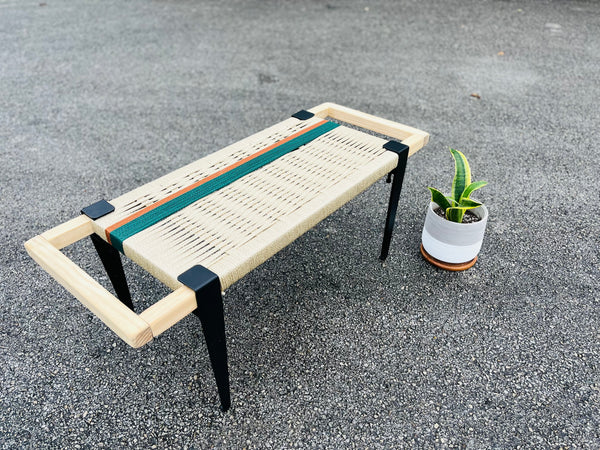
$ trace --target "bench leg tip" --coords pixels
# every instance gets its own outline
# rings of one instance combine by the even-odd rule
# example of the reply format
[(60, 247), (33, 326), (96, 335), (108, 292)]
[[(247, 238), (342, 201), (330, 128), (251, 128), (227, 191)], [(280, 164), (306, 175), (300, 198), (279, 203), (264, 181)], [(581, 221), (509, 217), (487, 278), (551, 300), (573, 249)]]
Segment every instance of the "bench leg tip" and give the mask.
[(220, 408), (223, 413), (225, 413), (229, 410), (231, 406), (231, 402), (229, 401), (226, 402), (228, 403), (221, 403), (221, 407)]

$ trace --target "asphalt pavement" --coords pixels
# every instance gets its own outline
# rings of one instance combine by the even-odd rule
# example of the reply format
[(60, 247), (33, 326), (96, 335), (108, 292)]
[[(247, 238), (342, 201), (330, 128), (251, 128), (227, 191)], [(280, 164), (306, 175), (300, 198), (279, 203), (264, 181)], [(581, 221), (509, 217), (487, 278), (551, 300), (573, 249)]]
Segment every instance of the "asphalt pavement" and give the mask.
[[(600, 155), (600, 4), (594, 1), (263, 1), (128, 1), (0, 0), (0, 444), (1, 448), (600, 448), (600, 207), (598, 202)], [(29, 258), (22, 244), (30, 238), (77, 215), (81, 208), (103, 197), (108, 200), (290, 116), (327, 100), (429, 131), (431, 144), (409, 159), (390, 256), (384, 266), (377, 260), (390, 186), (380, 181), (230, 288), (224, 298), (233, 408), (221, 413), (199, 322), (191, 315), (140, 350), (128, 347)], [(479, 262), (465, 273), (444, 272), (426, 263), (418, 251), (430, 186), (449, 191), (453, 169), (449, 146), (466, 153), (476, 179), (490, 182), (478, 195), (491, 211)], [(135, 302), (144, 308), (169, 290), (129, 261), (125, 265)], [(88, 241), (67, 248), (65, 252), (105, 285), (108, 281)]]

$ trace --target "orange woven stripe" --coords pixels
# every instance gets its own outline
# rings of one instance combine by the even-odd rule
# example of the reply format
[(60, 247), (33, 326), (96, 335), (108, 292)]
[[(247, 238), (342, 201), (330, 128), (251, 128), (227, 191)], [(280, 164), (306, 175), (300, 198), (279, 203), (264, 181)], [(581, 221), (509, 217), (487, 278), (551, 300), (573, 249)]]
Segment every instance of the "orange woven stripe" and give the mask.
[(263, 149), (204, 178), (148, 206), (112, 225), (105, 230), (105, 234), (108, 242), (110, 243), (110, 233), (114, 230), (131, 221), (141, 216), (163, 204), (223, 174), (263, 154), (276, 147), (301, 135), (325, 123), (326, 119), (317, 123), (283, 139)]

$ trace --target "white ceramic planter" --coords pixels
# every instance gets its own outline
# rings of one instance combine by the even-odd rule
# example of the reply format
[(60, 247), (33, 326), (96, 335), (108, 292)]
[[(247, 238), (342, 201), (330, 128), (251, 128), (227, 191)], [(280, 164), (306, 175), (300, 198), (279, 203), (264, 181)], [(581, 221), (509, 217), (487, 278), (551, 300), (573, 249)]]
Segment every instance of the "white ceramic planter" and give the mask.
[(431, 201), (427, 211), (422, 236), (422, 244), (427, 253), (438, 260), (448, 263), (457, 264), (464, 263), (473, 260), (477, 255), (481, 248), (488, 218), (488, 209), (483, 205), (470, 211), (482, 219), (477, 222), (467, 224), (452, 222), (445, 219), (437, 215), (433, 210), (439, 206)]

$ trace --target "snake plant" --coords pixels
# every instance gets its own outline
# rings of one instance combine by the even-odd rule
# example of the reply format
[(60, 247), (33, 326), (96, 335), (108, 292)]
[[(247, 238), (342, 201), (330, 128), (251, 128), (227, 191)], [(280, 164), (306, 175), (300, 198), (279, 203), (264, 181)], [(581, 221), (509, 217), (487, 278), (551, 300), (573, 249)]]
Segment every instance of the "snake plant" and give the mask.
[(444, 210), (446, 219), (454, 222), (461, 223), (464, 215), (467, 210), (481, 206), (482, 204), (471, 199), (470, 196), (474, 191), (486, 185), (487, 181), (471, 182), (471, 171), (467, 160), (462, 152), (449, 148), (455, 162), (455, 173), (452, 185), (450, 196), (446, 196), (437, 189), (431, 187), (427, 188), (431, 191), (431, 200)]

